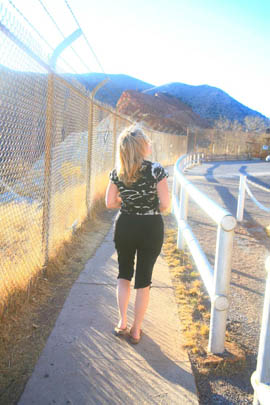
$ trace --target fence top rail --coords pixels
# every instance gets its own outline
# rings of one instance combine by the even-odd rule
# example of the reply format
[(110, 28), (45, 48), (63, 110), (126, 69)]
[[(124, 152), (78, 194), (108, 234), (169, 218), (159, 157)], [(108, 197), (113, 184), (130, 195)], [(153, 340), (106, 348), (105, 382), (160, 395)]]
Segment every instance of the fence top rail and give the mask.
[(230, 231), (234, 229), (236, 225), (236, 220), (229, 211), (221, 207), (214, 201), (196, 187), (188, 180), (186, 178), (181, 171), (185, 166), (187, 160), (187, 156), (185, 155), (179, 158), (176, 163), (174, 168), (175, 174), (176, 179), (180, 182), (181, 186), (185, 188), (188, 193), (200, 208), (212, 219), (226, 231)]

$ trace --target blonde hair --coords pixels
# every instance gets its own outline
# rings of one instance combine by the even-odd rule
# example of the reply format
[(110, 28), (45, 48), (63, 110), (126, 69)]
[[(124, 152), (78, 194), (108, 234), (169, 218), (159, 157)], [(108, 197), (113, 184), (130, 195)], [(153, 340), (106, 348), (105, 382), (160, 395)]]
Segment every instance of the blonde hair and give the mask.
[(145, 156), (146, 149), (150, 143), (150, 140), (139, 127), (133, 125), (130, 127), (125, 129), (120, 135), (118, 140), (117, 157), (117, 174), (119, 178), (124, 184), (129, 185), (134, 182), (137, 181), (140, 176), (140, 169)]

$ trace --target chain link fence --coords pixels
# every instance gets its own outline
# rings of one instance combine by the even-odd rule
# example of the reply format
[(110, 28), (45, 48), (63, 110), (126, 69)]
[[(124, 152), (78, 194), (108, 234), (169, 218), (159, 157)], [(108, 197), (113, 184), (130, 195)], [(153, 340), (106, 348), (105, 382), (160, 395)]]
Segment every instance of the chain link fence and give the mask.
[[(4, 7), (0, 5), (0, 178), (0, 294), (1, 298), (0, 315), (7, 308), (17, 294), (28, 291), (31, 284), (50, 260), (53, 260), (63, 243), (70, 240), (74, 229), (79, 228), (82, 223), (91, 213), (98, 201), (104, 197), (110, 171), (115, 166), (116, 143), (120, 132), (133, 121), (119, 114), (116, 110), (92, 99), (91, 93), (87, 93), (84, 87), (73, 80), (69, 81), (65, 75), (51, 71), (47, 54), (20, 23)], [(164, 165), (173, 164), (180, 155), (186, 153), (187, 144), (186, 137), (156, 132), (144, 128), (153, 143), (152, 159), (159, 161)]]
[(263, 145), (270, 144), (266, 134), (262, 133), (261, 134), (250, 132), (223, 130), (219, 130), (211, 128), (205, 129), (188, 129), (188, 152), (192, 153), (195, 152), (204, 153), (205, 159), (208, 160), (226, 160), (258, 158), (263, 159), (268, 154), (268, 145), (267, 149), (264, 153)]

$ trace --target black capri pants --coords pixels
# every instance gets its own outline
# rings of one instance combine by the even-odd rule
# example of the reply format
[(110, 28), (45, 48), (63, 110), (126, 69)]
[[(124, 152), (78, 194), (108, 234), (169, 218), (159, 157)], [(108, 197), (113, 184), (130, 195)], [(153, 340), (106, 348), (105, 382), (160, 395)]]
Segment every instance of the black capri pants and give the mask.
[(151, 284), (153, 268), (162, 247), (164, 235), (164, 227), (163, 220), (161, 215), (141, 215), (120, 213), (115, 222), (114, 241), (118, 256), (119, 273), (117, 278), (125, 279), (131, 281), (134, 274), (135, 255), (137, 254), (136, 260), (135, 289), (147, 287)]

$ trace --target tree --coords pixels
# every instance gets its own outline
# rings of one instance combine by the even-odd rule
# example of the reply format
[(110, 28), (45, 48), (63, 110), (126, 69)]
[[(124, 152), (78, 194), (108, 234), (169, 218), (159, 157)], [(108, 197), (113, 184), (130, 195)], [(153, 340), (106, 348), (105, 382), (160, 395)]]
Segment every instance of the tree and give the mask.
[(224, 117), (220, 117), (219, 119), (214, 122), (214, 127), (219, 130), (223, 131), (227, 131), (231, 129), (231, 121), (228, 119)]
[(266, 127), (266, 123), (264, 119), (258, 116), (246, 116), (244, 120), (245, 125), (247, 133), (248, 132), (261, 132), (265, 131)]
[(235, 120), (231, 123), (231, 130), (236, 133), (239, 132), (241, 132), (243, 129), (242, 125), (239, 121)]

